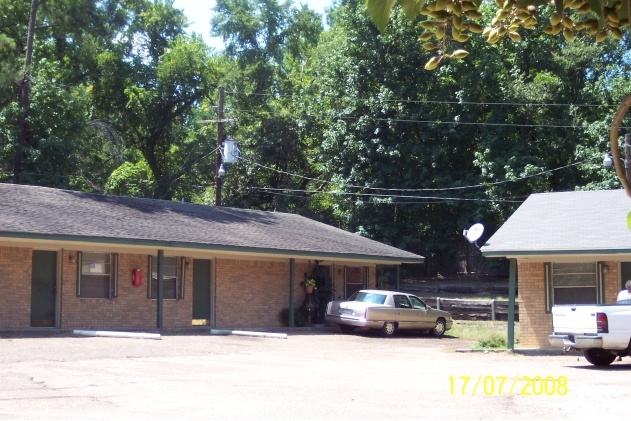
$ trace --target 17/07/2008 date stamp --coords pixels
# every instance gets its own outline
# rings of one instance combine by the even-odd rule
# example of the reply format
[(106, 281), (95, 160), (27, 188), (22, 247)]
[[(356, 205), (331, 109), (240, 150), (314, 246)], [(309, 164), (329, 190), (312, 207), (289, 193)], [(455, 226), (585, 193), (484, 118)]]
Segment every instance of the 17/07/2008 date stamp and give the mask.
[(516, 376), (511, 380), (506, 376), (480, 376), (451, 376), (448, 378), (450, 391), (450, 395), (469, 395), (473, 396), (482, 394), (488, 396), (510, 396), (515, 395), (538, 396), (546, 395), (551, 396), (555, 395), (564, 396), (568, 393), (568, 386), (566, 376), (560, 376), (556, 377), (550, 376), (536, 376), (532, 377), (528, 376)]

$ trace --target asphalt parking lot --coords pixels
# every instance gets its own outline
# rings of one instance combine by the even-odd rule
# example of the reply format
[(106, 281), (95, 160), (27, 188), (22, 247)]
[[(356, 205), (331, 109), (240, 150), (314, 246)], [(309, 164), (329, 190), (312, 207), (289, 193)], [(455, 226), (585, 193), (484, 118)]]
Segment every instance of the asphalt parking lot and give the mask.
[[(528, 356), (505, 354), (455, 353), (455, 349), (468, 347), (469, 343), (453, 338), (436, 339), (415, 334), (402, 334), (388, 340), (372, 334), (345, 335), (332, 328), (293, 332), (287, 340), (228, 336), (192, 335), (164, 336), (161, 341), (50, 335), (37, 337), (0, 333), (0, 419), (82, 418), (95, 419), (368, 419), (582, 419), (590, 417), (613, 419), (629, 417), (631, 361), (628, 357), (606, 369), (596, 369), (578, 356)], [(542, 378), (529, 383), (525, 376)]]

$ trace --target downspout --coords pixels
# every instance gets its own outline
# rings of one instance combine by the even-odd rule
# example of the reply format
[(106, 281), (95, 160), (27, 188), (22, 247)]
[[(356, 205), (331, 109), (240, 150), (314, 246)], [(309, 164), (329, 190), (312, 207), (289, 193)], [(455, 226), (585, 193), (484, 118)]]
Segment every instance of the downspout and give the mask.
[(163, 274), (164, 254), (164, 250), (158, 250), (157, 265), (157, 322), (157, 329), (160, 330), (163, 328)]
[(294, 291), (295, 269), (295, 259), (290, 257), (289, 274), (289, 304), (288, 327), (294, 327), (295, 323), (294, 318)]
[(508, 350), (514, 350), (515, 310), (516, 283), (517, 271), (517, 266), (516, 259), (512, 258), (513, 259), (509, 259), (510, 266), (509, 267), (509, 288), (508, 311), (507, 343)]

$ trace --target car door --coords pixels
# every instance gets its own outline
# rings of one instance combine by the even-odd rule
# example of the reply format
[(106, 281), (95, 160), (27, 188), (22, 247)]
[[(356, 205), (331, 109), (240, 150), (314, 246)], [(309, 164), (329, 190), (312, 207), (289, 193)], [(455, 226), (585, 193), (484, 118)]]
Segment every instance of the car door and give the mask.
[(429, 314), (427, 305), (415, 296), (409, 296), (415, 315), (417, 319), (417, 324), (419, 329), (429, 329), (434, 327), (435, 321)]
[(393, 297), (395, 305), (396, 316), (396, 320), (398, 323), (398, 329), (413, 329), (418, 328), (419, 317), (417, 316), (416, 311), (411, 305), (410, 301), (406, 295), (399, 294), (395, 294)]

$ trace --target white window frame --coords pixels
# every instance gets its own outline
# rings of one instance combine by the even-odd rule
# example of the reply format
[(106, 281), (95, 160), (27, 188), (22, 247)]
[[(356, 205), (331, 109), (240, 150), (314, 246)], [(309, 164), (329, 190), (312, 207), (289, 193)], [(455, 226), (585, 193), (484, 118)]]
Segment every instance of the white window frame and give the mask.
[[(181, 257), (165, 256), (164, 259), (174, 259), (175, 263), (175, 276), (169, 276), (169, 278), (174, 279), (174, 298), (162, 298), (165, 300), (176, 301), (184, 298), (185, 294), (186, 257)], [(153, 286), (155, 281), (157, 281), (157, 255), (149, 255), (148, 258), (147, 285), (148, 283), (147, 292), (147, 297), (152, 300), (157, 300), (157, 287), (156, 290), (156, 296), (153, 295)], [(154, 267), (155, 266), (156, 277), (153, 277)], [(163, 282), (167, 278), (163, 276)]]
[[(544, 263), (544, 277), (545, 289), (544, 293), (545, 297), (545, 309), (546, 313), (550, 313), (553, 305), (556, 305), (555, 295), (555, 291), (559, 289), (568, 288), (576, 289), (577, 288), (595, 288), (596, 296), (596, 302), (593, 304), (600, 304), (604, 303), (604, 262), (570, 262), (566, 263)], [(555, 286), (554, 279), (554, 265), (586, 264), (594, 264), (594, 285), (569, 285)], [(592, 274), (592, 272), (578, 271), (577, 270), (576, 275), (583, 275)]]
[[(118, 254), (114, 253), (98, 252), (77, 252), (77, 271), (76, 294), (77, 297), (83, 299), (112, 299), (118, 297)], [(84, 295), (84, 288), (82, 288), (82, 284), (92, 275), (83, 271), (83, 265), (84, 255), (92, 255), (97, 254), (109, 256), (109, 263), (103, 262), (104, 265), (109, 264), (109, 273), (105, 274), (100, 274), (97, 276), (108, 276), (108, 297), (92, 297)]]

